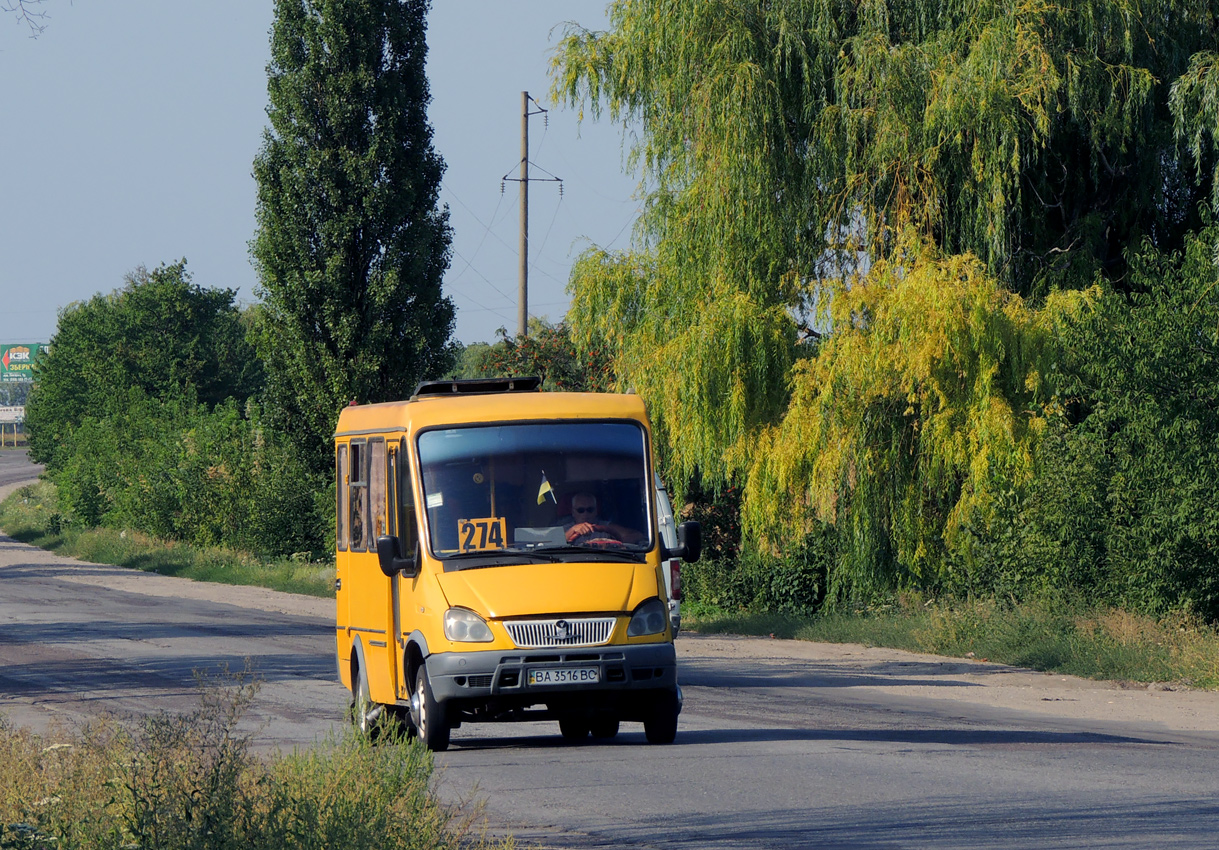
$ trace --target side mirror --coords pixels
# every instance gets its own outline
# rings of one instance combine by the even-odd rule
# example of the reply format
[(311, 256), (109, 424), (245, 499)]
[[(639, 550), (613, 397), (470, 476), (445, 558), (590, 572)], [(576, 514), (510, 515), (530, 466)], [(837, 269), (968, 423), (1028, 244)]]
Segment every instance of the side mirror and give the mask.
[(376, 545), (380, 568), (386, 576), (391, 577), (396, 574), (400, 573), (409, 578), (413, 577), (418, 573), (419, 567), (418, 547), (411, 558), (402, 558), (399, 538), (395, 536), (382, 536), (377, 538)]
[(679, 558), (686, 563), (695, 563), (701, 558), (701, 525), (696, 521), (687, 521), (680, 524), (677, 529), (679, 545), (676, 549), (663, 549), (662, 554), (664, 559), (673, 558)]

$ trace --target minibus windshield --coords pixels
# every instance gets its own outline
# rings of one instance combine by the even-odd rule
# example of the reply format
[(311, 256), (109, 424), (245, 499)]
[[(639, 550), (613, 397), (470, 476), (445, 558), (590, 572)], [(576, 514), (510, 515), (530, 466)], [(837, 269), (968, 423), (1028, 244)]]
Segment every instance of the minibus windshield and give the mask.
[(477, 425), (427, 430), (416, 437), (422, 477), (429, 545), (435, 557), (482, 567), (499, 563), (518, 563), (530, 552), (545, 560), (617, 555), (635, 559), (652, 547), (653, 534), (646, 467), (647, 448), (644, 428), (632, 421), (580, 421)]

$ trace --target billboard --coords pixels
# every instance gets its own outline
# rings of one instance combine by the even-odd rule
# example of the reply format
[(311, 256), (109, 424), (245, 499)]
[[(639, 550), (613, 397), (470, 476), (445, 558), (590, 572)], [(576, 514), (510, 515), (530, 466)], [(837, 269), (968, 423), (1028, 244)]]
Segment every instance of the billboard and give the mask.
[(34, 363), (49, 350), (49, 346), (44, 344), (31, 343), (27, 344), (0, 344), (0, 382), (27, 382), (33, 380), (32, 368)]

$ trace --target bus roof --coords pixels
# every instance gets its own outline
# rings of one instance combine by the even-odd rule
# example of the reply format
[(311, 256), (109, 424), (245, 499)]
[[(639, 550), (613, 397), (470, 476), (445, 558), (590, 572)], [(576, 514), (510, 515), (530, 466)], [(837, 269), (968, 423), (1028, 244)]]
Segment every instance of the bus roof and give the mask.
[(427, 395), (408, 400), (365, 405), (353, 405), (342, 409), (334, 437), (338, 438), (378, 433), (418, 431), (424, 428), (498, 422), (588, 419), (632, 419), (647, 424), (647, 418), (642, 400), (633, 394), (549, 392), (504, 392), (463, 395)]

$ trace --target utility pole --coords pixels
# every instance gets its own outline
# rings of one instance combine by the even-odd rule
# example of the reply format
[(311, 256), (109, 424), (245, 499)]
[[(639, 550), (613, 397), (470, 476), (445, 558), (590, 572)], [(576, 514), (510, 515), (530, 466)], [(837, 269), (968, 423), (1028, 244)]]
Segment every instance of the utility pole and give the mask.
[(529, 178), (529, 164), (528, 120), (531, 115), (548, 113), (534, 101), (535, 110), (530, 110), (531, 99), (527, 91), (521, 91), (521, 153), (519, 178), (511, 178), (506, 174), (501, 180), (521, 183), (518, 291), (518, 337), (523, 338), (528, 334), (528, 187), (530, 181), (560, 182), (560, 197), (562, 194), (562, 180), (546, 172), (550, 176), (543, 178)]
[(519, 271), (518, 280), (518, 338), (524, 338), (527, 334), (528, 245), (528, 192), (529, 182), (528, 169), (529, 163), (528, 124), (530, 99), (527, 91), (523, 91), (521, 95), (522, 103), (520, 180), (521, 184), (520, 203)]

